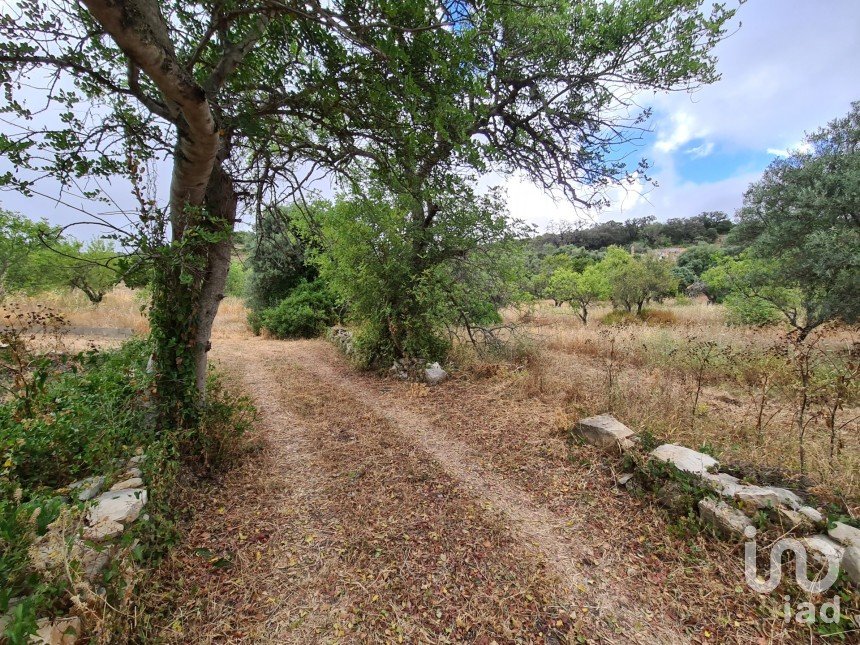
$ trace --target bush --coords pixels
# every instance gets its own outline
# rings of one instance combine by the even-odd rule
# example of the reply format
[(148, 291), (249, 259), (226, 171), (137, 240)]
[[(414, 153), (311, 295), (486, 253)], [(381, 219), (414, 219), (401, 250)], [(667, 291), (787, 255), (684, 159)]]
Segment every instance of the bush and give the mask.
[(225, 286), (225, 295), (235, 297), (242, 298), (246, 295), (249, 276), (249, 271), (242, 262), (233, 261), (230, 265)]
[(337, 321), (335, 298), (321, 281), (317, 280), (313, 282), (301, 284), (277, 306), (263, 311), (260, 316), (260, 326), (277, 338), (310, 338), (318, 336), (330, 325)]
[[(135, 448), (145, 446), (147, 459), (141, 467), (150, 499), (147, 508), (147, 520), (138, 520), (120, 540), (130, 557), (154, 562), (175, 539), (176, 500), (180, 489), (177, 484), (181, 460), (206, 472), (223, 468), (237, 450), (238, 441), (251, 418), (251, 404), (226, 393), (215, 375), (210, 376), (207, 398), (199, 426), (180, 435), (174, 432), (157, 433), (151, 422), (151, 408), (146, 405), (151, 384), (146, 368), (150, 347), (146, 341), (132, 340), (116, 350), (68, 356), (57, 353), (37, 355), (23, 343), (31, 334), (12, 335), (7, 325), (26, 319), (16, 315), (7, 321), (5, 356), (0, 355), (0, 384), (12, 394), (0, 404), (0, 609), (0, 616), (10, 610), (11, 620), (0, 635), (0, 642), (28, 642), (28, 635), (35, 632), (37, 617), (61, 613), (70, 606), (71, 590), (67, 576), (45, 576), (33, 569), (28, 551), (34, 540), (58, 517), (66, 502), (55, 490), (90, 475), (117, 476)], [(130, 601), (123, 588), (129, 581), (117, 572), (122, 563), (117, 559), (106, 569), (103, 582), (108, 606), (123, 608)], [(51, 322), (50, 312), (37, 312), (37, 320)], [(27, 373), (15, 368), (16, 362), (28, 365)], [(29, 327), (20, 321), (17, 326), (26, 331)]]
[(623, 310), (614, 310), (605, 315), (600, 321), (602, 325), (611, 325), (641, 324), (644, 323), (650, 325), (671, 325), (677, 323), (677, 318), (673, 312), (665, 310), (644, 309), (641, 313), (637, 314)]
[(731, 293), (724, 300), (727, 310), (727, 322), (732, 325), (743, 325), (764, 326), (778, 323), (782, 318), (781, 312), (771, 304), (759, 298), (747, 296), (739, 293)]

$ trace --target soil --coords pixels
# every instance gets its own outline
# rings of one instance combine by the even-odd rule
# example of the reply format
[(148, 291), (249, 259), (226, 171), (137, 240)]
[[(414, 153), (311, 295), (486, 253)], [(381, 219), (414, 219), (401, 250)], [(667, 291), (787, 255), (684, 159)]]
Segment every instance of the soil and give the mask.
[(257, 450), (215, 484), (197, 494), (183, 539), (153, 581), (162, 605), (157, 639), (170, 642), (293, 643), (761, 643), (810, 642), (811, 634), (785, 622), (775, 612), (783, 601), (780, 593), (771, 604), (744, 586), (742, 546), (716, 541), (687, 521), (668, 518), (649, 497), (632, 495), (615, 485), (623, 464), (586, 446), (569, 445), (558, 410), (525, 392), (510, 374), (455, 378), (434, 388), (356, 372), (333, 346), (320, 340), (287, 342), (258, 339), (227, 339), (217, 342), (212, 356), (234, 386), (251, 395), (258, 409)]

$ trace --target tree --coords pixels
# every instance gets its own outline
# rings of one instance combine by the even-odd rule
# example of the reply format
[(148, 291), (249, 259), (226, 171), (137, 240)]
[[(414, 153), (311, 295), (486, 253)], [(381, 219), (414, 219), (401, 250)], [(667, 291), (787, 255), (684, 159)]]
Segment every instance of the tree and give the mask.
[[(277, 305), (302, 283), (315, 281), (319, 273), (311, 260), (317, 242), (307, 229), (301, 226), (302, 210), (297, 206), (281, 208), (268, 208), (263, 211), (256, 225), (253, 241), (249, 249), (249, 265), (251, 272), (248, 284), (248, 303), (253, 311), (258, 312)], [(329, 204), (311, 204), (311, 211), (327, 209)]]
[(465, 191), (440, 200), (440, 215), (429, 227), (421, 258), (422, 271), (414, 273), (414, 237), (405, 227), (402, 199), (369, 182), (364, 187), (364, 198), (341, 199), (330, 206), (318, 201), (308, 221), (319, 225), (322, 245), (314, 257), (322, 279), (348, 304), (351, 317), (364, 325), (356, 341), (360, 360), (368, 367), (386, 367), (394, 358), (441, 360), (446, 354), (454, 328), (461, 327), (472, 342), (477, 342), (488, 324), (501, 322), (496, 309), (522, 296), (518, 284), (523, 280), (521, 247), (497, 194), (478, 196)]
[(739, 284), (747, 295), (766, 301), (781, 311), (802, 342), (813, 329), (825, 322), (838, 319), (852, 324), (860, 317), (860, 203), (860, 102), (854, 102), (849, 115), (806, 137), (810, 151), (796, 151), (786, 158), (778, 158), (769, 165), (761, 180), (751, 185), (745, 195), (738, 224), (730, 235), (729, 242), (746, 249), (746, 256), (752, 261)]
[[(339, 75), (343, 63), (359, 65), (363, 56), (375, 59), (382, 74), (400, 55), (390, 47), (383, 53), (378, 43), (440, 26), (434, 3), (418, 1), (394, 4), (369, 1), (356, 8), (352, 3), (213, 2), (188, 3), (171, 0), (31, 0), (4, 6), (0, 24), (0, 80), (4, 85), (2, 111), (12, 118), (22, 134), (0, 136), (0, 151), (20, 172), (0, 176), (2, 184), (29, 194), (37, 176), (50, 176), (94, 199), (100, 194), (78, 180), (126, 175), (140, 204), (134, 231), (116, 231), (152, 262), (152, 302), (150, 315), (161, 426), (193, 425), (204, 396), (212, 325), (223, 293), (230, 260), (231, 236), (240, 206), (256, 212), (266, 198), (301, 183), (297, 164), (303, 160), (335, 170), (355, 153), (352, 126), (371, 133), (375, 127), (343, 110), (336, 102), (344, 94)], [(163, 154), (173, 163), (166, 213), (142, 189), (148, 162)], [(35, 124), (28, 102), (45, 102), (60, 106), (60, 123)], [(310, 157), (310, 150), (323, 150), (331, 136), (342, 142), (336, 153)], [(315, 119), (315, 111), (301, 107), (316, 100), (326, 104), (325, 119)], [(33, 99), (33, 87), (44, 79), (43, 95)], [(375, 107), (369, 106), (364, 116), (376, 116)], [(375, 44), (367, 44), (365, 34), (371, 34)], [(410, 21), (397, 25), (392, 16)]]
[(547, 290), (550, 297), (557, 301), (568, 302), (576, 311), (578, 316), (584, 325), (587, 325), (589, 307), (594, 303), (609, 297), (609, 285), (604, 274), (598, 265), (591, 265), (581, 273), (577, 273), (568, 269), (560, 269), (551, 276)]
[[(380, 57), (348, 56), (335, 62), (324, 58), (323, 69), (341, 69), (335, 80), (344, 91), (318, 93), (313, 122), (343, 119), (358, 136), (345, 141), (335, 136), (307, 149), (308, 155), (321, 161), (361, 148), (345, 182), (346, 202), (362, 201), (370, 183), (397, 207), (385, 219), (395, 215), (401, 219), (394, 230), (410, 239), (398, 259), (402, 285), (416, 285), (442, 267), (431, 264), (438, 256), (427, 251), (438, 235), (446, 235), (446, 222), (457, 222), (473, 205), (460, 206), (451, 196), (474, 194), (478, 176), (488, 171), (520, 172), (542, 187), (559, 189), (567, 198), (585, 207), (605, 203), (605, 189), (628, 179), (637, 169), (628, 168), (621, 157), (613, 157), (615, 146), (636, 138), (642, 117), (627, 91), (689, 87), (715, 79), (711, 48), (722, 36), (724, 23), (733, 13), (717, 6), (708, 16), (699, 12), (699, 3), (679, 0), (633, 0), (619, 5), (594, 1), (571, 3), (527, 2), (523, 3), (457, 4), (458, 11), (447, 10), (452, 29), (419, 31), (396, 38), (378, 30), (365, 34)], [(391, 317), (377, 328), (381, 345), (389, 344), (399, 352), (409, 344), (402, 335), (426, 329), (428, 313), (406, 305), (398, 295), (395, 303), (382, 299), (379, 308)], [(401, 2), (399, 22), (427, 8)], [(374, 129), (361, 129), (371, 112), (387, 114), (373, 120)], [(384, 259), (369, 253), (355, 262), (380, 262)], [(483, 227), (493, 227), (492, 218), (483, 220)], [(325, 86), (331, 80), (317, 77), (315, 81)], [(375, 297), (394, 295), (389, 289)], [(625, 91), (617, 92), (620, 79)]]
[(650, 256), (644, 258), (631, 256), (622, 249), (615, 247), (607, 250), (607, 255), (601, 263), (601, 268), (605, 273), (613, 303), (617, 307), (622, 307), (630, 313), (635, 305), (637, 315), (641, 314), (644, 306), (649, 300), (660, 300), (677, 292), (678, 280), (672, 275), (669, 263)]
[(720, 248), (712, 244), (699, 244), (684, 251), (678, 258), (676, 263), (678, 267), (688, 268), (696, 279), (700, 278), (705, 271), (716, 265), (724, 254)]
[(58, 235), (58, 230), (44, 222), (35, 222), (17, 213), (0, 209), (0, 297), (14, 291), (35, 291), (37, 283), (49, 287), (54, 286), (47, 282), (49, 276), (33, 270), (32, 258), (45, 248), (41, 240), (44, 236), (49, 238)]

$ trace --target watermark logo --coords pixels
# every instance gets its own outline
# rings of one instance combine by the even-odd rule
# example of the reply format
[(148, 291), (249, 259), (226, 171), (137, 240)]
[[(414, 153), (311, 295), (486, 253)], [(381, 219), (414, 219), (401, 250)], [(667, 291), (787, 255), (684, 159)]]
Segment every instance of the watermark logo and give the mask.
[(838, 555), (834, 554), (826, 554), (827, 566), (826, 574), (820, 579), (811, 580), (808, 576), (807, 563), (807, 552), (802, 543), (795, 539), (789, 538), (783, 538), (775, 542), (771, 549), (770, 556), (770, 568), (767, 580), (758, 576), (756, 557), (757, 551), (757, 543), (755, 539), (757, 532), (756, 527), (748, 526), (743, 533), (749, 539), (745, 542), (744, 555), (744, 563), (745, 579), (748, 586), (758, 593), (767, 594), (773, 592), (778, 586), (782, 579), (782, 556), (787, 551), (793, 552), (795, 557), (795, 578), (798, 585), (809, 594), (822, 594), (831, 588), (838, 578), (840, 562)]

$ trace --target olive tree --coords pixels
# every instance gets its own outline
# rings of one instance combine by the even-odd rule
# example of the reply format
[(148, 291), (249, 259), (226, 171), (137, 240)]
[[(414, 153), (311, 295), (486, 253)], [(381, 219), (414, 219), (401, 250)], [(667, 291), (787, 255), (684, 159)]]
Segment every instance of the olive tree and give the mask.
[(765, 302), (779, 310), (802, 341), (817, 327), (831, 319), (852, 323), (860, 317), (860, 201), (860, 102), (855, 102), (847, 116), (836, 120), (806, 138), (807, 147), (784, 158), (776, 158), (766, 170), (761, 180), (752, 184), (746, 193), (738, 224), (731, 232), (729, 242), (746, 249), (747, 269), (734, 277), (734, 289)]

